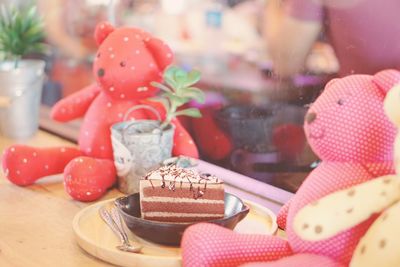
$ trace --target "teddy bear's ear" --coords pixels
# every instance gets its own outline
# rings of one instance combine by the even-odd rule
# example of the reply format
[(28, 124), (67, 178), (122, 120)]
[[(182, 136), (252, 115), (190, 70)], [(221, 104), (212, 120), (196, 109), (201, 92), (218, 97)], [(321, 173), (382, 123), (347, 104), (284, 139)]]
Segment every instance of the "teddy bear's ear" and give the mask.
[(158, 67), (159, 66), (160, 70), (164, 70), (167, 66), (171, 64), (173, 60), (173, 53), (169, 46), (159, 39), (153, 37), (149, 37), (145, 39), (145, 44), (148, 49), (157, 63)]
[(388, 69), (379, 72), (374, 75), (372, 80), (374, 84), (376, 84), (382, 92), (383, 92), (385, 96), (389, 90), (395, 85), (399, 83), (400, 83), (400, 72), (396, 70), (392, 69)]
[(95, 40), (98, 46), (105, 40), (110, 33), (114, 31), (114, 28), (111, 23), (107, 22), (101, 22), (97, 24), (94, 35)]

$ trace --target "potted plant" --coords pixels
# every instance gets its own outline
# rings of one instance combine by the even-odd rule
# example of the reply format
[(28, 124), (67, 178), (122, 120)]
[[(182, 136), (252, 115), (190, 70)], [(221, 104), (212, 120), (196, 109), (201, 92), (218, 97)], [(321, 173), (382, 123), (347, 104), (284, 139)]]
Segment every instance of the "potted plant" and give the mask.
[[(137, 105), (128, 110), (125, 116), (124, 121), (113, 125), (111, 128), (112, 135), (111, 136), (114, 154), (114, 160), (118, 175), (118, 187), (120, 191), (128, 194), (139, 192), (139, 179), (149, 171), (154, 168), (159, 166), (162, 162), (171, 157), (173, 143), (174, 127), (171, 121), (178, 116), (202, 117), (198, 109), (194, 108), (178, 109), (185, 104), (193, 100), (203, 103), (205, 100), (204, 92), (192, 86), (200, 80), (200, 72), (194, 70), (187, 72), (175, 66), (170, 66), (165, 71), (163, 76), (164, 80), (164, 84), (152, 81), (151, 85), (160, 89), (160, 94), (151, 100), (161, 102), (165, 109), (165, 119), (161, 122), (161, 117), (153, 107), (146, 105)], [(127, 121), (130, 112), (142, 108), (147, 109), (155, 113), (159, 120), (147, 120)]]
[(37, 131), (38, 123), (41, 94), (43, 83), (45, 62), (41, 60), (23, 59), (28, 54), (42, 52), (44, 48), (42, 41), (44, 37), (43, 23), (37, 12), (35, 7), (17, 9), (12, 6), (1, 6), (0, 19), (0, 54), (3, 59), (0, 63), (0, 131), (6, 136), (12, 138), (26, 138), (31, 136)]

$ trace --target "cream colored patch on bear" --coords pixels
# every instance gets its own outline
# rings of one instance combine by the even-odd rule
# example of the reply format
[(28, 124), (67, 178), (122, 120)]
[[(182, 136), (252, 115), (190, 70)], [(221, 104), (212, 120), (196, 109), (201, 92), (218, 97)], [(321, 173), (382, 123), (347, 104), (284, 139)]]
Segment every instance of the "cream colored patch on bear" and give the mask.
[(334, 236), (340, 232), (350, 228), (369, 218), (372, 214), (380, 212), (400, 199), (400, 179), (394, 175), (388, 175), (334, 193), (320, 199), (317, 202), (309, 204), (299, 211), (294, 220), (294, 230), (303, 240), (316, 241), (326, 239)]
[(380, 216), (372, 225), (364, 237), (362, 238), (357, 246), (350, 264), (350, 267), (396, 267), (400, 266), (400, 255), (399, 251), (400, 247), (400, 230), (399, 226), (400, 218), (400, 202), (397, 203), (384, 212)]

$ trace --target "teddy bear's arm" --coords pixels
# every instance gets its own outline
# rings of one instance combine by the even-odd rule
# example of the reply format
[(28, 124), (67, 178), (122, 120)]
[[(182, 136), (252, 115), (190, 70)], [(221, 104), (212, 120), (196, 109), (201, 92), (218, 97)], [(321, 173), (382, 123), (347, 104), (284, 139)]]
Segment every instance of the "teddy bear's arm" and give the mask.
[(96, 84), (92, 84), (79, 91), (61, 100), (55, 104), (51, 111), (51, 117), (55, 120), (63, 122), (69, 121), (83, 116), (94, 99), (96, 98), (100, 91), (100, 88)]
[(198, 150), (197, 147), (192, 138), (185, 128), (181, 124), (178, 119), (173, 119), (172, 122), (175, 126), (174, 141), (174, 145), (172, 153), (175, 157), (176, 156), (182, 155), (194, 158), (198, 158), (199, 156)]
[(296, 233), (305, 240), (316, 241), (329, 238), (364, 221), (372, 215), (381, 211), (400, 199), (400, 178), (394, 175), (388, 175), (333, 193), (328, 195), (306, 206), (299, 211), (295, 217), (293, 226)]
[(215, 120), (215, 115), (214, 117), (215, 110), (219, 109), (219, 107), (206, 106), (206, 107), (201, 108), (202, 117), (193, 119), (191, 124), (194, 137), (202, 153), (206, 156), (214, 160), (219, 160), (223, 159), (228, 156), (231, 152), (233, 148), (232, 143), (228, 136), (219, 126)]
[(400, 240), (397, 233), (398, 233), (400, 217), (400, 202), (398, 202), (379, 216), (371, 226), (359, 244), (354, 252), (353, 257), (350, 263), (350, 267), (372, 267), (376, 266), (385, 267), (395, 267), (400, 266), (400, 255), (399, 250), (400, 244)]
[(290, 204), (293, 198), (291, 198), (285, 203), (279, 211), (278, 215), (277, 216), (277, 223), (280, 229), (286, 230), (286, 222), (288, 214), (289, 208), (290, 208)]

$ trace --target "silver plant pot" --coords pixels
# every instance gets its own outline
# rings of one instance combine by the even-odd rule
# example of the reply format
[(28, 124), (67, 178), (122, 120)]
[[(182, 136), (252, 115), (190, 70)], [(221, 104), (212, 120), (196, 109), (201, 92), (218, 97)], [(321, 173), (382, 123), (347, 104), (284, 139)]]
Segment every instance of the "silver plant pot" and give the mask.
[(166, 159), (170, 158), (173, 146), (174, 128), (172, 124), (168, 125), (165, 129), (160, 130), (160, 122), (153, 120), (139, 120), (135, 121), (126, 121), (115, 124), (111, 127), (111, 136), (114, 158), (114, 163), (117, 169), (118, 181), (118, 188), (122, 193), (130, 194), (139, 192), (139, 179), (150, 171), (160, 166)]
[(9, 138), (16, 139), (24, 139), (30, 137), (35, 134), (38, 128), (40, 102), (43, 84), (45, 62), (41, 60), (21, 60), (17, 68), (14, 68), (14, 61), (8, 61), (0, 62), (0, 130), (1, 134)]

